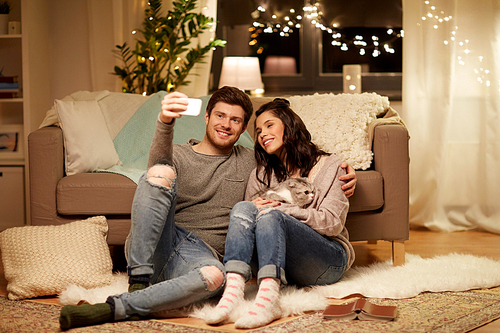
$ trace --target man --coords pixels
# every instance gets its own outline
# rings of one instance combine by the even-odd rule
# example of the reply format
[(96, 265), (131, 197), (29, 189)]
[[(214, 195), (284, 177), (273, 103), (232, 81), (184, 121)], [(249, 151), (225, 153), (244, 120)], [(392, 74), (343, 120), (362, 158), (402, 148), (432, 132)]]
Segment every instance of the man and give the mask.
[[(256, 166), (253, 150), (234, 144), (246, 128), (253, 111), (252, 103), (245, 93), (235, 87), (223, 87), (212, 95), (205, 114), (206, 132), (202, 141), (191, 139), (188, 143), (181, 145), (172, 145), (175, 118), (182, 117), (179, 113), (187, 109), (187, 96), (176, 91), (164, 97), (150, 152), (147, 173), (140, 179), (132, 207), (132, 226), (126, 245), (129, 279), (129, 292), (108, 298), (106, 303), (92, 305), (66, 306), (61, 310), (60, 323), (62, 329), (131, 318), (137, 316), (146, 316), (152, 313), (181, 307), (217, 295), (224, 285), (225, 271), (220, 260), (223, 256), (225, 239), (229, 222), (229, 212), (236, 203), (243, 200), (246, 186), (250, 173)], [(356, 181), (353, 169), (344, 179), (349, 180), (346, 195), (352, 194)]]

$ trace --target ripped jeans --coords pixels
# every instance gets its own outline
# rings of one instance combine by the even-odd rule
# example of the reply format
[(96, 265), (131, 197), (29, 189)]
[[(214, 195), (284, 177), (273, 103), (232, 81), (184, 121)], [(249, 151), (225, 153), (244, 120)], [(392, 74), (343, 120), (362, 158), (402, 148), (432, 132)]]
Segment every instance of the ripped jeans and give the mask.
[(142, 290), (110, 297), (115, 309), (115, 320), (122, 320), (136, 314), (144, 316), (157, 312), (182, 307), (197, 301), (214, 296), (222, 289), (223, 285), (214, 290), (209, 290), (206, 280), (200, 270), (205, 266), (213, 265), (224, 272), (224, 266), (214, 256), (212, 252), (206, 244), (194, 234), (176, 225), (174, 221), (177, 191), (176, 178), (171, 181), (171, 188), (152, 183), (147, 178), (145, 173), (140, 179), (135, 195), (132, 208), (132, 226), (126, 242), (126, 250), (128, 265), (128, 272), (130, 276), (150, 276), (151, 286)]
[(225, 245), (225, 253), (224, 262), (227, 272), (240, 273), (247, 281), (252, 277), (251, 269), (256, 263), (258, 267), (257, 278), (259, 282), (264, 278), (270, 277), (280, 279), (283, 284), (292, 284), (302, 286), (331, 284), (337, 282), (344, 272), (347, 262), (347, 256), (344, 247), (338, 242), (320, 234), (305, 224), (287, 214), (275, 209), (264, 208), (259, 211), (254, 203), (247, 201), (236, 203), (230, 214), (230, 222)]

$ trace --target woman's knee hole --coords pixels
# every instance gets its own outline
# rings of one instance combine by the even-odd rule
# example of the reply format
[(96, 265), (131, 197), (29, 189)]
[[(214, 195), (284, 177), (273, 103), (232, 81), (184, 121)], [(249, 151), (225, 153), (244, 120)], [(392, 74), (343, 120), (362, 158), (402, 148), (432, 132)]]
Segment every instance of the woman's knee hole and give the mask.
[(274, 210), (274, 208), (270, 207), (271, 208), (262, 209), (259, 211), (258, 216), (263, 216), (261, 215), (267, 214)]
[(244, 227), (247, 229), (251, 227), (249, 226), (255, 221), (245, 214), (238, 213), (234, 213), (234, 217), (239, 219), (239, 223)]
[(223, 285), (224, 281), (224, 273), (216, 266), (210, 265), (212, 266), (205, 266), (200, 269), (200, 271), (207, 283), (207, 287), (209, 291), (213, 291), (217, 289)]
[(173, 182), (175, 178), (175, 172), (170, 166), (164, 165), (155, 165), (148, 170), (147, 177), (149, 182), (153, 184), (160, 185), (168, 188), (172, 188)]

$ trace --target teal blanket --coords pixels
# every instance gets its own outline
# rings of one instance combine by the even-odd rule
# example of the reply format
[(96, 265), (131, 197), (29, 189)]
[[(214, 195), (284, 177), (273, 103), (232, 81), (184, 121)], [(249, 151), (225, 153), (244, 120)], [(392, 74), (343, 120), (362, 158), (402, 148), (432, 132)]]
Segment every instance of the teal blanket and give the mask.
[[(123, 165), (116, 165), (107, 169), (99, 169), (95, 172), (109, 172), (123, 175), (138, 183), (140, 177), (146, 171), (148, 162), (149, 152), (155, 129), (156, 122), (161, 108), (161, 102), (163, 98), (167, 93), (163, 90), (151, 96), (146, 102), (144, 102), (116, 136), (113, 142), (116, 150)], [(210, 96), (202, 96), (202, 111), (198, 117), (184, 116), (176, 120), (173, 142), (175, 144), (182, 144), (187, 142), (191, 138), (202, 140), (204, 136), (206, 127), (204, 119), (205, 112)], [(245, 131), (240, 137), (237, 143), (246, 147), (253, 148), (254, 144), (249, 132)]]

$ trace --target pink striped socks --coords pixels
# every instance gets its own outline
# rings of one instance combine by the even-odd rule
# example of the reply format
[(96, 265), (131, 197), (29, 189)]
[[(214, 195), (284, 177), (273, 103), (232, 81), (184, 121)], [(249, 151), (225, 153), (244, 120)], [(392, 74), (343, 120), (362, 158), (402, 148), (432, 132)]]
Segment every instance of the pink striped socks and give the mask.
[(253, 304), (249, 311), (241, 316), (235, 323), (235, 328), (254, 328), (266, 325), (281, 317), (280, 299), (279, 298), (280, 284), (278, 280), (271, 278), (266, 278), (261, 281), (257, 295)]
[(227, 273), (227, 278), (225, 289), (222, 297), (215, 309), (210, 313), (206, 316), (205, 321), (208, 324), (217, 324), (222, 322), (226, 320), (232, 312), (243, 299), (244, 295), (245, 281), (242, 275), (235, 273)]

